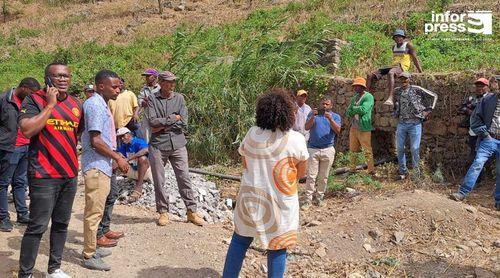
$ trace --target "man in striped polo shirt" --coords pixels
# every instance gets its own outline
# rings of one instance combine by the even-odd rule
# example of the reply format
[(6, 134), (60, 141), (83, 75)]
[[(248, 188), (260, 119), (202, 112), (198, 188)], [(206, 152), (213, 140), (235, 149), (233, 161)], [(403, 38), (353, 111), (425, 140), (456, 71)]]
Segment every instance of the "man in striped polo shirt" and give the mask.
[(63, 63), (51, 63), (45, 69), (45, 78), (47, 87), (27, 96), (23, 102), (18, 120), (21, 131), (26, 137), (30, 138), (28, 175), (30, 196), (30, 220), (24, 234), (21, 245), (19, 277), (33, 277), (33, 271), (41, 239), (48, 226), (49, 220), (51, 220), (50, 242), (50, 252), (47, 277), (69, 277), (60, 269), (63, 251), (67, 235), (67, 230), (71, 215), (72, 206), (77, 189), (78, 161), (76, 149), (77, 143), (77, 136), (82, 118), (82, 105), (79, 99), (67, 93), (71, 85), (71, 74), (69, 68)]

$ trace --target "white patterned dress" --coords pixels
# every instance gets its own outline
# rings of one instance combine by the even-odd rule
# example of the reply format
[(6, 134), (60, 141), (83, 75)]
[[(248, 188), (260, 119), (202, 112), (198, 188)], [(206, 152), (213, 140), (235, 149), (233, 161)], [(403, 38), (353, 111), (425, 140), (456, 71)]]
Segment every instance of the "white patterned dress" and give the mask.
[(286, 132), (265, 130), (253, 126), (248, 132), (240, 145), (239, 152), (245, 159), (247, 166), (243, 173), (234, 216), (235, 232), (241, 236), (252, 237), (260, 241), (262, 247), (271, 250), (278, 250), (292, 247), (297, 241), (297, 234), (299, 226), (299, 205), (297, 187), (298, 181), (296, 164), (307, 160), (309, 156), (304, 136), (298, 132), (291, 130)]

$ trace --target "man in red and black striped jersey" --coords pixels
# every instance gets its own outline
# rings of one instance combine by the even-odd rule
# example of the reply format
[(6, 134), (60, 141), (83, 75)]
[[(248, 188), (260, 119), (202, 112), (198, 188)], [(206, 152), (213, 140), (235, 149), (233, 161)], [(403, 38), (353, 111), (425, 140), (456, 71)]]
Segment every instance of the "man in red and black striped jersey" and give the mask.
[(19, 277), (32, 277), (33, 268), (36, 260), (41, 239), (48, 226), (49, 220), (52, 222), (50, 232), (50, 252), (47, 277), (69, 277), (60, 268), (73, 203), (77, 188), (78, 162), (76, 149), (77, 143), (77, 134), (81, 128), (80, 123), (82, 119), (82, 104), (80, 100), (68, 94), (68, 90), (71, 85), (71, 74), (69, 69), (64, 63), (51, 63), (45, 69), (46, 88), (35, 92), (24, 99), (18, 119), (22, 133), (30, 139), (28, 175), (30, 196), (30, 220), (23, 237), (21, 245)]

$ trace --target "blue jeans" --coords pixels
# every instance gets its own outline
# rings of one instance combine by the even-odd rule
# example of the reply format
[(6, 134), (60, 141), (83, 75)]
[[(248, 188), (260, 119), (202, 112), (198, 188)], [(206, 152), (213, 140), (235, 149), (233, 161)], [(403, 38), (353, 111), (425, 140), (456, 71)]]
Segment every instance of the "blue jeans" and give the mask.
[[(246, 252), (254, 238), (250, 237), (241, 236), (236, 233), (233, 233), (232, 239), (227, 253), (223, 273), (223, 278), (238, 278)], [(267, 258), (268, 270), (268, 277), (273, 278), (284, 277), (284, 275), (286, 264), (286, 249), (279, 250), (268, 250)]]
[(481, 140), (477, 149), (475, 158), (467, 173), (461, 186), (459, 192), (465, 195), (468, 195), (472, 191), (481, 172), (485, 163), (491, 156), (496, 155), (496, 181), (495, 200), (496, 204), (500, 204), (500, 140), (492, 138), (490, 139), (485, 139)]
[(9, 218), (8, 207), (8, 199), (7, 197), (9, 184), (11, 184), (14, 197), (14, 201), (18, 219), (27, 217), (28, 213), (28, 209), (26, 205), (27, 176), (28, 158), (27, 160), (28, 146), (15, 147), (12, 152), (0, 150), (0, 219)]
[(401, 122), (397, 124), (396, 136), (397, 154), (400, 174), (407, 174), (408, 170), (406, 164), (405, 146), (406, 138), (409, 137), (410, 141), (410, 148), (412, 156), (412, 164), (414, 169), (418, 169), (420, 156), (419, 155), (420, 146), (422, 131), (422, 123), (401, 123)]

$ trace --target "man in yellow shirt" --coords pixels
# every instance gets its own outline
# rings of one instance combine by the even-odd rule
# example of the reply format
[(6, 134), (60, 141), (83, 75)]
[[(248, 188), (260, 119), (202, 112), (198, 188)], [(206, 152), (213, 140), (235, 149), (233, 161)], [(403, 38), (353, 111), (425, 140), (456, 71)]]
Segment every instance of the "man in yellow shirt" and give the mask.
[(389, 97), (383, 104), (392, 106), (393, 102), (395, 78), (404, 72), (408, 72), (412, 61), (413, 61), (418, 72), (421, 74), (422, 70), (419, 59), (417, 57), (415, 47), (410, 42), (406, 40), (406, 36), (404, 30), (398, 29), (393, 33), (393, 39), (395, 43), (392, 49), (393, 54), (393, 58), (391, 66), (384, 67), (369, 74), (367, 80), (367, 91), (373, 92), (372, 84), (384, 75), (388, 75), (389, 90)]
[(119, 129), (123, 127), (126, 127), (137, 137), (143, 138), (143, 136), (138, 123), (138, 119), (136, 111), (138, 108), (138, 103), (136, 95), (132, 91), (125, 89), (125, 81), (121, 77), (121, 92), (118, 96), (116, 100), (109, 100), (108, 104), (114, 119), (116, 129)]

